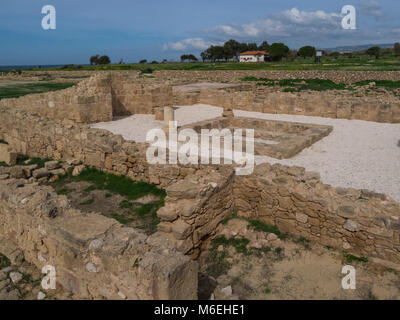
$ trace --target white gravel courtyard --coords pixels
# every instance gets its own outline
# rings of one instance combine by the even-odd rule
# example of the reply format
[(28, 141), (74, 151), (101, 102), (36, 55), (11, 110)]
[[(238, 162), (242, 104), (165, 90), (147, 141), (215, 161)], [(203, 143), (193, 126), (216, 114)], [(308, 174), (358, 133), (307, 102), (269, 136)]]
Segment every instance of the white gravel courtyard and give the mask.
[[(367, 189), (377, 192), (384, 193), (400, 202), (400, 148), (399, 144), (400, 136), (400, 124), (379, 123), (357, 120), (334, 119), (318, 117), (277, 114), (268, 114), (238, 110), (234, 110), (235, 116), (250, 117), (262, 119), (288, 121), (328, 125), (334, 126), (334, 130), (330, 135), (315, 143), (310, 147), (305, 149), (293, 158), (280, 160), (264, 156), (256, 156), (256, 163), (280, 163), (286, 165), (294, 165), (303, 167), (310, 171), (314, 171), (320, 173), (322, 181), (335, 187), (350, 187), (358, 189)], [(154, 115), (135, 115), (123, 119), (105, 123), (96, 123), (91, 127), (106, 129), (115, 134), (121, 134), (125, 139), (140, 142), (145, 141), (146, 133), (150, 128), (163, 128), (163, 122), (154, 120)], [(183, 125), (222, 116), (222, 108), (198, 104), (198, 105), (179, 107), (175, 112), (175, 117), (179, 125)]]

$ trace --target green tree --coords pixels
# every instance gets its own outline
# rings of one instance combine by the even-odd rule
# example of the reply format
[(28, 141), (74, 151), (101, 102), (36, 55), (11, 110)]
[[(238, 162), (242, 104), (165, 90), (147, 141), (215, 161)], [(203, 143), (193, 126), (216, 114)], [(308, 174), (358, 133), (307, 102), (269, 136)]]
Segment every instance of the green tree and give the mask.
[(97, 65), (99, 60), (99, 56), (98, 54), (94, 56), (91, 56), (90, 59), (90, 65)]
[(207, 61), (205, 60), (210, 60), (210, 56), (208, 51), (207, 50), (202, 52), (201, 52), (200, 56), (201, 56), (203, 62)]
[(247, 45), (248, 51), (258, 51), (258, 47), (256, 43), (248, 43)]
[(279, 61), (289, 53), (289, 49), (285, 44), (281, 43), (273, 43), (270, 47), (269, 52), (274, 61)]
[(235, 40), (231, 39), (229, 41), (225, 42), (224, 47), (224, 52), (225, 58), (226, 60), (230, 59), (234, 57), (238, 58), (238, 54), (240, 53), (240, 48), (241, 44)]
[(369, 48), (366, 52), (367, 54), (371, 56), (375, 56), (376, 59), (379, 59), (381, 52), (381, 48), (377, 46), (376, 46)]
[(267, 41), (263, 41), (258, 48), (258, 50), (263, 51), (264, 51), (268, 52), (270, 48), (270, 46)]
[(316, 52), (316, 51), (315, 47), (309, 46), (302, 46), (304, 47), (300, 48), (297, 54), (305, 59), (307, 57), (311, 57), (315, 56)]
[(111, 62), (110, 58), (108, 56), (104, 55), (102, 56), (98, 59), (98, 63), (99, 65), (103, 65), (110, 64)]
[(145, 59), (141, 60), (140, 59), (139, 64), (146, 64), (147, 62), (147, 60)]

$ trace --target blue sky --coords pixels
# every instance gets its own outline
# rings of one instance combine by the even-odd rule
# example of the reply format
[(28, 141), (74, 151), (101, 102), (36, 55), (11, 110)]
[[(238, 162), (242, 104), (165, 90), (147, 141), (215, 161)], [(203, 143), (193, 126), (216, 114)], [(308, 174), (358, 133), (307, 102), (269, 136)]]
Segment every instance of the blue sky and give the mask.
[[(87, 63), (90, 56), (94, 54), (108, 54), (113, 62), (117, 62), (122, 58), (127, 62), (135, 62), (141, 59), (154, 60), (177, 60), (182, 53), (192, 53), (197, 55), (209, 45), (221, 43), (232, 38), (240, 41), (260, 43), (264, 39), (270, 43), (280, 41), (295, 49), (303, 45), (313, 45), (321, 48), (359, 44), (400, 42), (400, 0), (332, 0), (326, 1), (304, 0), (300, 1), (290, 0), (203, 0), (199, 1), (183, 0), (78, 0), (0, 0), (0, 65), (27, 65), (81, 63)], [(345, 5), (354, 5), (357, 10), (357, 30), (342, 30), (340, 10)], [(41, 10), (44, 5), (52, 5), (56, 8), (57, 30), (42, 30), (41, 23), (43, 16)]]

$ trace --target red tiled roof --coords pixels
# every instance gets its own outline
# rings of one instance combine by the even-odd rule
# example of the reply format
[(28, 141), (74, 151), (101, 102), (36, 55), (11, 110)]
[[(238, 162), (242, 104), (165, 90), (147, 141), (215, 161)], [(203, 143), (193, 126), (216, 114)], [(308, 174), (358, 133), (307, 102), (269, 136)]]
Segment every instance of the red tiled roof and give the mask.
[(240, 53), (241, 57), (243, 55), (265, 55), (266, 53), (266, 51), (248, 51), (246, 52)]

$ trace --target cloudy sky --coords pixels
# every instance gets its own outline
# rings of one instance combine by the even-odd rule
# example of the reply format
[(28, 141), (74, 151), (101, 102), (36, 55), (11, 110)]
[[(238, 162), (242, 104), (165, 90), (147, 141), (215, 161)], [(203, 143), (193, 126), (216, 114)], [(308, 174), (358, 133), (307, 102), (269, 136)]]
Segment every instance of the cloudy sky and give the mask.
[[(0, 65), (21, 65), (87, 63), (91, 54), (108, 54), (114, 63), (123, 58), (125, 62), (135, 62), (141, 59), (154, 60), (177, 60), (182, 53), (192, 53), (197, 55), (211, 44), (219, 44), (232, 38), (240, 41), (260, 43), (263, 39), (269, 42), (284, 42), (290, 47), (294, 49), (304, 45), (312, 45), (322, 48), (360, 44), (400, 42), (400, 0), (331, 0), (327, 1), (305, 0), (204, 0), (198, 1), (184, 0), (56, 0), (0, 0)], [(341, 26), (341, 10), (344, 5), (353, 5), (357, 11), (357, 30), (343, 30)], [(43, 16), (41, 12), (43, 5), (53, 5), (56, 9), (56, 30), (43, 30), (41, 26)]]

